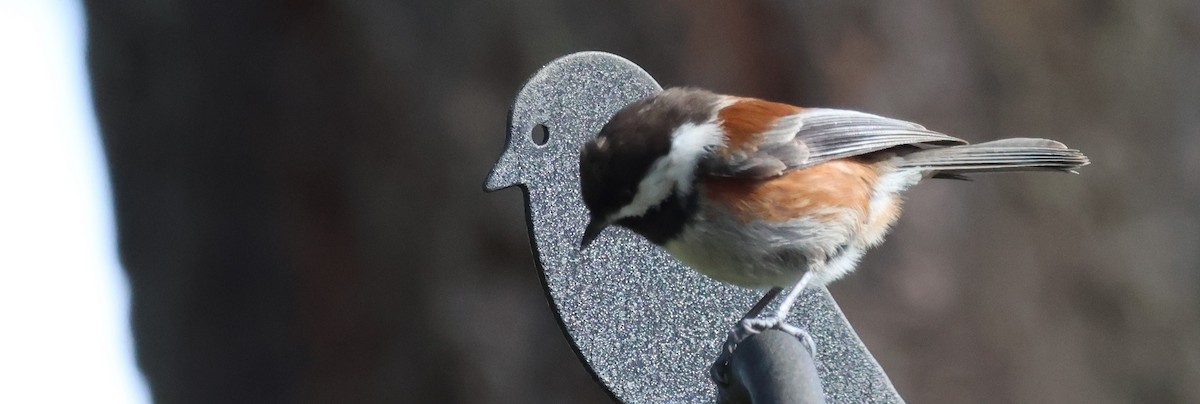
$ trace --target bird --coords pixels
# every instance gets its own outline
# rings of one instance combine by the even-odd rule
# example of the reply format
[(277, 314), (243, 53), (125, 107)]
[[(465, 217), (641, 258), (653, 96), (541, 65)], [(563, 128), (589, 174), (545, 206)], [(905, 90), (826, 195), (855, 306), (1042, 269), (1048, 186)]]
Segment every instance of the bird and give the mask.
[[(806, 339), (806, 332), (783, 322), (805, 288), (826, 285), (850, 273), (867, 250), (880, 244), (901, 213), (902, 193), (926, 178), (967, 179), (969, 174), (1017, 171), (1074, 171), (1090, 162), (1084, 154), (1052, 139), (1010, 138), (973, 144), (911, 122), (846, 109), (808, 108), (756, 98), (720, 94), (698, 88), (676, 86), (633, 102), (618, 110), (580, 150), (579, 171), (581, 196), (590, 216), (579, 245), (584, 249), (611, 226), (626, 228), (659, 246), (684, 265), (717, 281), (767, 292), (732, 329), (726, 344), (726, 353), (751, 334), (778, 327)], [(786, 288), (791, 288), (772, 316), (759, 317), (760, 312)], [(715, 379), (726, 354), (713, 366)]]

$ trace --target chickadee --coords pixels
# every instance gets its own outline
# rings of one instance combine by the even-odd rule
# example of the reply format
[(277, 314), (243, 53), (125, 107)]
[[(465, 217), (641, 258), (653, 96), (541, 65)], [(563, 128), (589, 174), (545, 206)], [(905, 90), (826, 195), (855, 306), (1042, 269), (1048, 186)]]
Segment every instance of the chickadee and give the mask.
[[(743, 319), (743, 328), (752, 331), (781, 326), (796, 299), (807, 286), (823, 286), (851, 272), (866, 250), (880, 243), (901, 212), (901, 193), (925, 178), (964, 178), (964, 173), (1045, 170), (1069, 172), (1089, 163), (1086, 156), (1053, 140), (1028, 138), (1012, 138), (971, 145), (964, 141), (909, 122), (848, 110), (800, 107), (751, 98), (722, 95), (695, 88), (672, 88), (625, 106), (581, 149), (580, 172), (582, 197), (591, 215), (581, 241), (583, 249), (612, 224), (627, 228), (664, 248), (685, 265), (718, 281), (749, 288), (771, 290)], [(773, 316), (760, 319), (752, 318), (785, 287), (792, 288)]]

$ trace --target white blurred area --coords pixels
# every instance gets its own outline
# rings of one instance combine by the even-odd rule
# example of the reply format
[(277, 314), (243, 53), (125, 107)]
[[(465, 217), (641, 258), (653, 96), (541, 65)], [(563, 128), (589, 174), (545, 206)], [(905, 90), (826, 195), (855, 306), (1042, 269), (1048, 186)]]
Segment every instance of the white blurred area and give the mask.
[(129, 291), (118, 265), (108, 180), (103, 154), (91, 106), (85, 63), (85, 32), (81, 3), (73, 0), (0, 0), (0, 403), (149, 403), (148, 391), (134, 363), (128, 315)]

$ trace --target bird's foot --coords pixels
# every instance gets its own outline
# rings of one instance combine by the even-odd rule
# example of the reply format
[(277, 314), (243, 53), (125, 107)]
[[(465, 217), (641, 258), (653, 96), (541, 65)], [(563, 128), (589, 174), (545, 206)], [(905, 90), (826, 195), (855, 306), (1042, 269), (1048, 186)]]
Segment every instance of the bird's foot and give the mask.
[(798, 338), (804, 343), (810, 354), (815, 357), (817, 350), (811, 335), (805, 329), (786, 323), (781, 317), (769, 317), (765, 318), (754, 318), (741, 320), (729, 331), (727, 339), (723, 345), (720, 354), (710, 368), (710, 378), (715, 382), (722, 385), (727, 384), (728, 380), (726, 373), (728, 368), (728, 363), (734, 351), (741, 342), (754, 335), (770, 329), (777, 329)]

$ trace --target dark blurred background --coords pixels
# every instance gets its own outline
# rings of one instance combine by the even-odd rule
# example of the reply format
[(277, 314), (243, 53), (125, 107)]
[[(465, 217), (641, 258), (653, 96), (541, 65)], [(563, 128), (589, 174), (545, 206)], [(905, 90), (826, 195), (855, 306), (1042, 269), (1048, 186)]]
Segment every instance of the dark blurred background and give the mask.
[(112, 176), (121, 256), (131, 284), (133, 325), (138, 357), (157, 403), (305, 402), (610, 402), (572, 352), (547, 306), (528, 248), (520, 191), (483, 194), (480, 184), (503, 146), (507, 107), (523, 81), (543, 63), (576, 50), (606, 50), (638, 62), (665, 85), (687, 85), (805, 105), (852, 108), (907, 119), (974, 142), (1008, 136), (1049, 136), (1086, 152), (1094, 161), (1078, 175), (1018, 175), (927, 183), (911, 191), (906, 213), (890, 238), (832, 291), (905, 398), (914, 403), (1005, 402), (1106, 403), (1200, 401), (1200, 2), (1189, 0), (1118, 1), (787, 1), (693, 2), (283, 0), (230, 2), (191, 0), (85, 0), (94, 101)]

